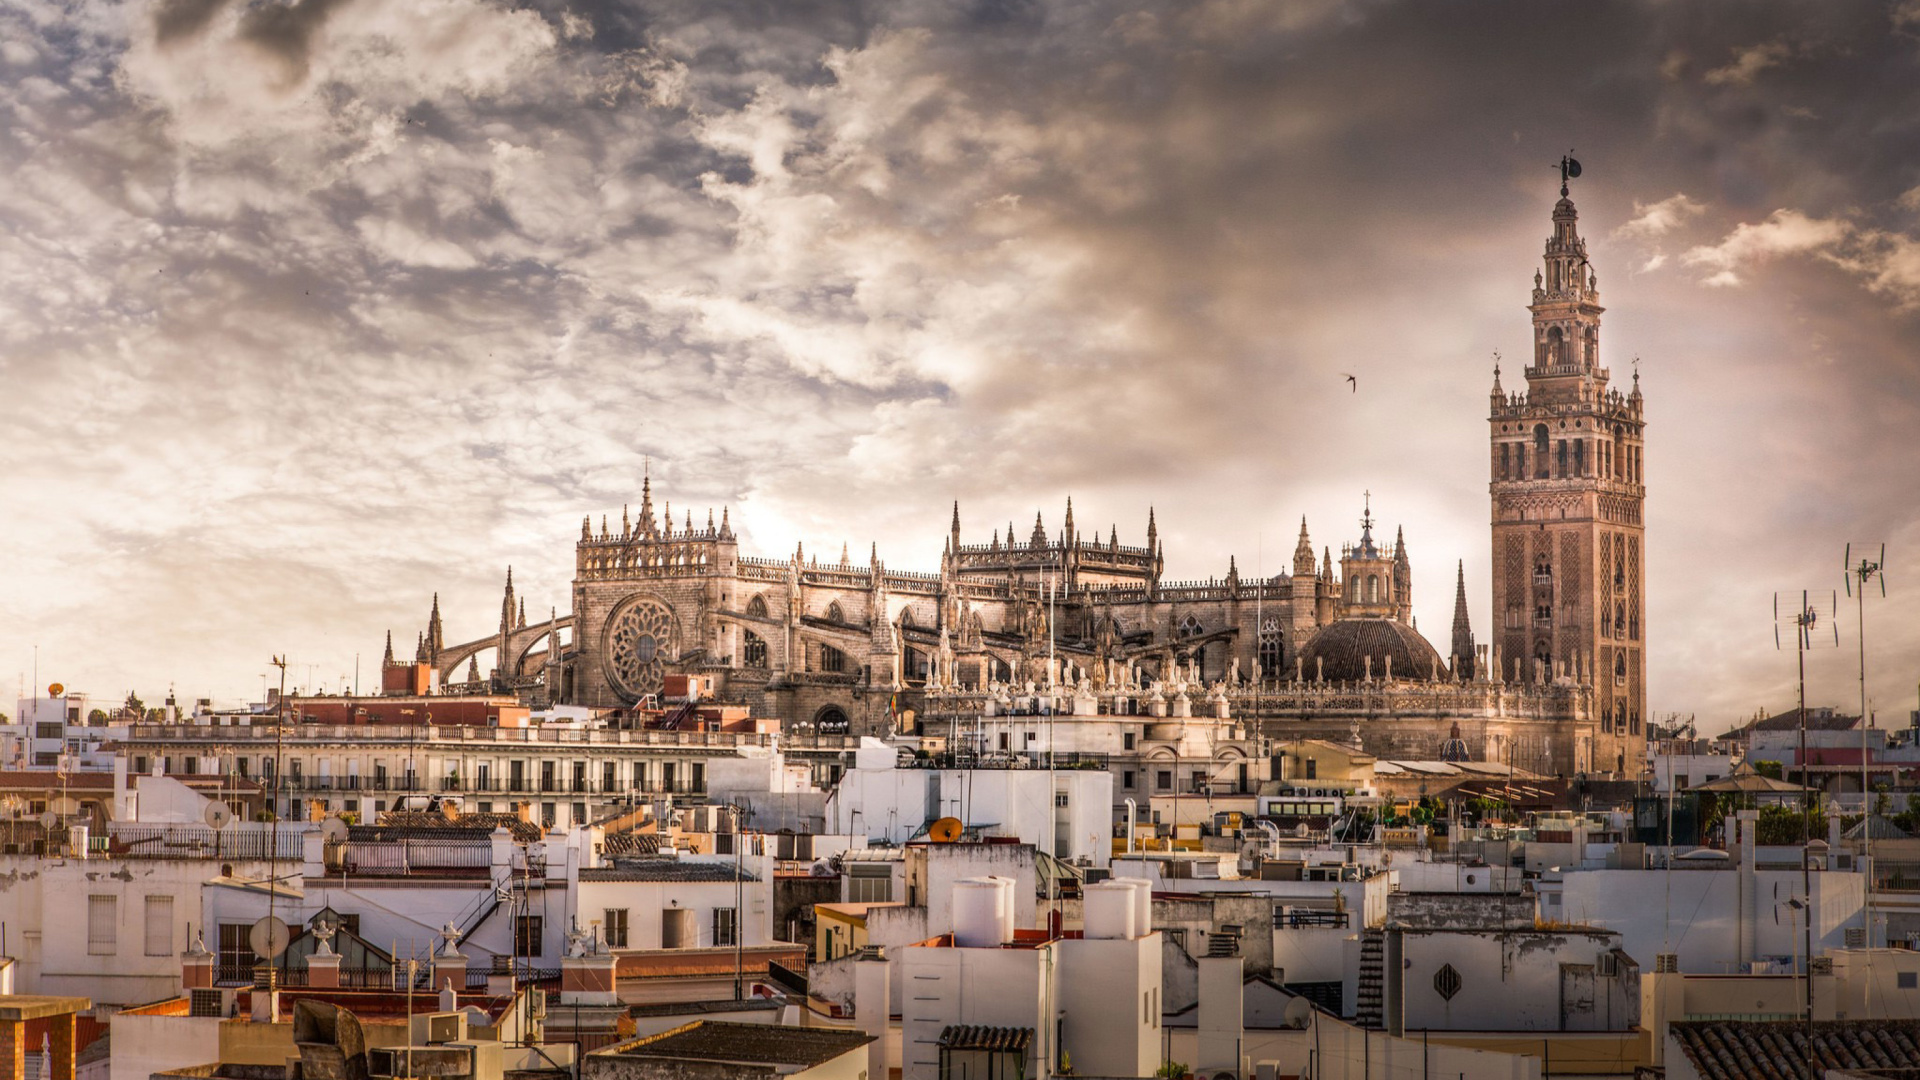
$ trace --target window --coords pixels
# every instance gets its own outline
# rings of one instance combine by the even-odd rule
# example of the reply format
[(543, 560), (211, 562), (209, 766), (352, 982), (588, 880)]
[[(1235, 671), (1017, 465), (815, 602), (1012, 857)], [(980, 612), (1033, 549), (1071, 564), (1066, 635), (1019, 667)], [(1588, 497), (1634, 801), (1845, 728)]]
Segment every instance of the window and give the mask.
[(1368, 603), (1378, 603), (1380, 594), (1379, 585), (1379, 579), (1377, 575), (1369, 575), (1366, 580), (1367, 592), (1366, 599)]
[(749, 600), (746, 609), (746, 615), (757, 618), (768, 618), (768, 607), (762, 595), (756, 595)]
[(64, 725), (58, 722), (40, 722), (35, 725), (35, 737), (39, 739), (60, 739), (64, 737)]
[(601, 778), (602, 791), (610, 793), (618, 791), (617, 774), (617, 765), (613, 762), (607, 761), (602, 763)]
[(88, 897), (88, 955), (114, 955), (117, 950), (117, 897), (110, 895), (93, 895)]
[(890, 863), (848, 863), (847, 892), (848, 901), (856, 903), (869, 902), (892, 902), (892, 877)]
[(541, 815), (543, 826), (550, 831), (555, 827), (557, 819), (557, 804), (553, 802), (542, 802), (541, 807)]
[(1054, 804), (1056, 808), (1065, 808), (1069, 806), (1069, 795), (1065, 792), (1056, 792), (1054, 799)]
[(509, 763), (509, 792), (520, 792), (526, 790), (526, 763), (522, 761), (514, 761)]
[(148, 758), (144, 755), (136, 755), (133, 760), (133, 767), (132, 772), (136, 775), (144, 775), (148, 773), (149, 767)]
[(846, 656), (842, 651), (829, 645), (822, 644), (819, 649), (820, 670), (825, 673), (843, 673), (846, 668)]
[(1125, 790), (1132, 790), (1135, 786), (1135, 774), (1133, 770), (1123, 770), (1122, 775), (1122, 785)]
[(661, 763), (661, 787), (663, 791), (672, 792), (676, 790), (676, 762), (669, 761)]
[(1304, 760), (1304, 778), (1309, 780), (1313, 779), (1317, 779), (1317, 759), (1313, 758), (1308, 758)]
[(1509, 444), (1502, 443), (1500, 447), (1500, 463), (1498, 476), (1502, 479), (1508, 479), (1511, 475), (1511, 457)]
[(1136, 733), (1128, 731), (1123, 734), (1123, 749), (1130, 751), (1135, 748)]
[(1204, 628), (1194, 615), (1187, 615), (1182, 621), (1179, 626), (1180, 637), (1191, 637), (1198, 636), (1204, 633)]
[(746, 667), (759, 669), (768, 667), (768, 654), (765, 640), (752, 631), (743, 631), (743, 663)]
[(604, 930), (605, 942), (609, 948), (628, 948), (628, 909), (605, 909)]
[(577, 761), (573, 763), (572, 776), (572, 786), (571, 790), (577, 793), (588, 791), (587, 780), (587, 764), (583, 761)]
[(829, 622), (840, 623), (845, 621), (842, 609), (837, 602), (829, 603), (825, 617)]
[(545, 792), (555, 791), (555, 772), (554, 761), (542, 761), (540, 765), (540, 791)]
[(713, 914), (713, 946), (728, 946), (736, 944), (737, 926), (737, 910), (732, 908), (715, 908)]
[(1535, 463), (1535, 479), (1548, 479), (1549, 447), (1549, 436), (1548, 429), (1545, 424), (1537, 424), (1534, 429), (1534, 448), (1533, 455)]
[(491, 790), (490, 763), (476, 763), (475, 768), (475, 788), (479, 791)]
[(173, 896), (150, 895), (145, 898), (145, 930), (144, 955), (160, 957), (171, 956), (173, 952)]
[(704, 793), (706, 789), (705, 769), (707, 765), (702, 761), (695, 761), (690, 764), (691, 771), (690, 784), (692, 792)]
[(521, 957), (540, 957), (543, 953), (543, 916), (522, 915), (515, 918), (514, 929), (514, 955)]
[(587, 804), (583, 802), (574, 802), (571, 808), (571, 825), (577, 827), (585, 825), (588, 821)]
[(250, 945), (251, 922), (235, 922), (219, 924), (215, 980), (222, 983), (235, 982), (251, 982), (253, 978), (253, 969), (258, 960)]
[(1257, 659), (1260, 673), (1267, 678), (1281, 670), (1284, 661), (1283, 638), (1277, 619), (1267, 618), (1260, 627), (1258, 642)]
[(1161, 790), (1166, 790), (1172, 788), (1172, 779), (1173, 773), (1169, 770), (1159, 770), (1156, 775), (1156, 787)]
[(1032, 731), (1028, 731), (1024, 733), (1024, 741), (1029, 745), (1033, 744), (1037, 738), (1037, 733)]
[(1198, 792), (1207, 790), (1209, 779), (1208, 773), (1203, 770), (1194, 770), (1191, 777), (1192, 786), (1191, 790)]

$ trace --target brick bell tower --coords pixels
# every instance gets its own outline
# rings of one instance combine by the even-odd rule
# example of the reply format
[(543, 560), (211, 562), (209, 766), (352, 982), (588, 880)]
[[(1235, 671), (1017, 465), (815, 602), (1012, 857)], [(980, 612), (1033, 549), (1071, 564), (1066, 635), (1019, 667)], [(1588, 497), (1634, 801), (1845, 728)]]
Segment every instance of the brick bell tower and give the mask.
[(1630, 393), (1609, 388), (1610, 371), (1600, 364), (1598, 279), (1588, 259), (1566, 180), (1579, 175), (1578, 163), (1567, 157), (1561, 162), (1562, 182), (1542, 271), (1536, 271), (1531, 300), (1534, 357), (1525, 368), (1526, 390), (1511, 395), (1503, 390), (1496, 362), (1490, 405), (1494, 641), (1499, 659), (1494, 677), (1531, 683), (1563, 677), (1592, 682), (1595, 690), (1595, 739), (1587, 770), (1632, 773), (1642, 768), (1646, 726), (1643, 411), (1636, 369)]

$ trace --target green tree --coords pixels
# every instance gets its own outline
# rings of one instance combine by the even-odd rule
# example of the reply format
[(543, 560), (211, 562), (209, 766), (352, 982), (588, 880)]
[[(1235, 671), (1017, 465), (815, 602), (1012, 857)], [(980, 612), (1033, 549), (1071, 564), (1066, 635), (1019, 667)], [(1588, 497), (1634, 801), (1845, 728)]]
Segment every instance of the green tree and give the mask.
[(99, 708), (93, 708), (88, 715), (88, 723), (94, 725), (105, 724), (108, 720), (108, 714), (103, 710)]
[(1760, 760), (1752, 762), (1755, 773), (1776, 780), (1783, 780), (1783, 765), (1780, 761), (1764, 760)]

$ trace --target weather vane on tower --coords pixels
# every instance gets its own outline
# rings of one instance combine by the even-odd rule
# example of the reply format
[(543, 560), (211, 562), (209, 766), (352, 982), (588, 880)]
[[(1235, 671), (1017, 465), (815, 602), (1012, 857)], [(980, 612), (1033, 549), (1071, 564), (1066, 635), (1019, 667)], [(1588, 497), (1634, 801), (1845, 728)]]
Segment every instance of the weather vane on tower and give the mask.
[(1561, 177), (1560, 195), (1564, 198), (1569, 196), (1567, 181), (1572, 178), (1578, 178), (1581, 174), (1581, 164), (1571, 156), (1571, 149), (1568, 155), (1563, 156), (1558, 166)]

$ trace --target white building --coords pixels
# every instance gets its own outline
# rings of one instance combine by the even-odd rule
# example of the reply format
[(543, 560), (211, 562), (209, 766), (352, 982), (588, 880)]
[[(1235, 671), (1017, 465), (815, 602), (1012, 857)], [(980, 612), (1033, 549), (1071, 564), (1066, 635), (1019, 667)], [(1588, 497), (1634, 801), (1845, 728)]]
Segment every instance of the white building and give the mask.
[(1158, 1068), (1160, 1051), (1161, 940), (1149, 927), (1150, 905), (1146, 889), (1117, 882), (1087, 886), (1086, 932), (1079, 938), (1059, 938), (1040, 931), (1019, 932), (1012, 926), (1013, 883), (1004, 879), (975, 879), (955, 885), (955, 933), (904, 949), (899, 970), (907, 988), (902, 1005), (902, 1064), (904, 1080), (937, 1080), (951, 1076), (1019, 1075), (1046, 1080), (1069, 1066), (1076, 1075), (1149, 1076)]
[(1012, 837), (1060, 860), (1105, 867), (1112, 855), (1112, 775), (1101, 769), (1048, 769), (1020, 767), (941, 768), (899, 767), (895, 749), (865, 738), (852, 767), (844, 773), (826, 807), (831, 831), (899, 844), (923, 835), (931, 821), (952, 816), (982, 836)]
[(1848, 945), (1849, 930), (1863, 936), (1866, 874), (1820, 867), (1806, 876), (1799, 867), (1800, 849), (1765, 849), (1752, 844), (1753, 811), (1738, 814), (1740, 836), (1730, 859), (1709, 861), (1675, 860), (1672, 869), (1584, 869), (1545, 874), (1536, 884), (1541, 920), (1617, 930), (1627, 953), (1638, 958), (1674, 953), (1681, 972), (1704, 974), (1742, 973), (1756, 969), (1805, 970), (1807, 918), (1812, 918), (1813, 956)]

